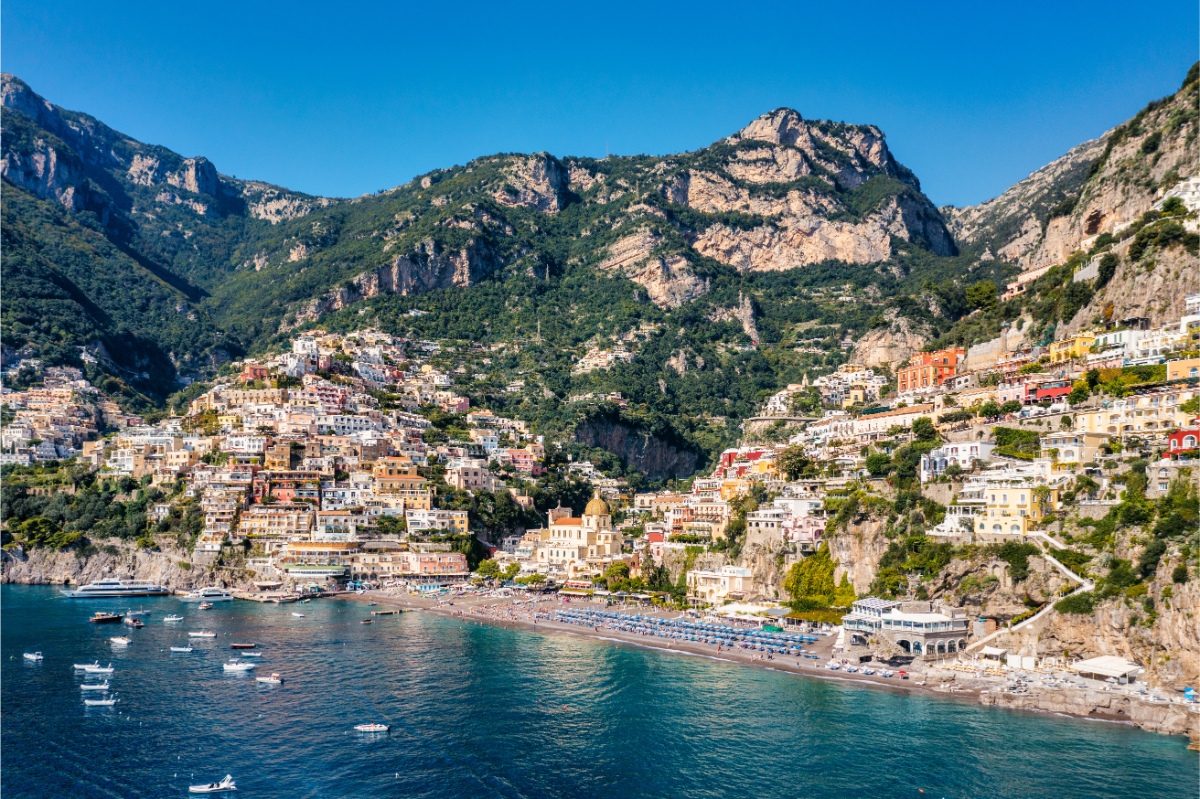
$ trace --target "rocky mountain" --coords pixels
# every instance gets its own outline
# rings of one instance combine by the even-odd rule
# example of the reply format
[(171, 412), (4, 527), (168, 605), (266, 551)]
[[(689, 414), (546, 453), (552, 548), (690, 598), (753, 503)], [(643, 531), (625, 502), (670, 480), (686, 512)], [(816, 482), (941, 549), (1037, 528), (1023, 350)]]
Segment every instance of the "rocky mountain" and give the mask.
[[(1016, 267), (1048, 261), (1147, 208), (1162, 187), (1195, 173), (1185, 168), (1195, 152), (1194, 76), (1179, 94), (1036, 174), (996, 200), (978, 208), (938, 211), (874, 126), (812, 120), (784, 107), (762, 115), (731, 136), (691, 152), (665, 156), (559, 157), (546, 153), (493, 155), (427, 174), (388, 191), (351, 199), (320, 198), (222, 174), (210, 160), (139, 142), (89, 116), (55, 106), (11, 74), (0, 81), (2, 116), (4, 362), (30, 357), (82, 365), (105, 390), (147, 407), (243, 354), (270, 348), (306, 325), (346, 330), (371, 323), (397, 334), (439, 339), (506, 353), (470, 360), (475, 399), (611, 449), (630, 468), (652, 463), (679, 472), (736, 437), (739, 423), (776, 387), (854, 357), (892, 367), (972, 312), (965, 288), (982, 280), (1003, 284)], [(587, 348), (642, 330), (630, 359), (603, 370), (574, 370)], [(622, 397), (619, 420), (587, 397)]]
[(997, 197), (978, 206), (942, 209), (957, 240), (964, 245), (985, 247), (995, 257), (1012, 262), (1027, 270), (1064, 263), (1074, 252), (1089, 249), (1102, 234), (1115, 235), (1128, 228), (1168, 194), (1180, 191), (1197, 173), (1200, 150), (1198, 142), (1198, 71), (1194, 65), (1176, 94), (1150, 104), (1128, 122), (1078, 146), (1050, 164), (1038, 170)]

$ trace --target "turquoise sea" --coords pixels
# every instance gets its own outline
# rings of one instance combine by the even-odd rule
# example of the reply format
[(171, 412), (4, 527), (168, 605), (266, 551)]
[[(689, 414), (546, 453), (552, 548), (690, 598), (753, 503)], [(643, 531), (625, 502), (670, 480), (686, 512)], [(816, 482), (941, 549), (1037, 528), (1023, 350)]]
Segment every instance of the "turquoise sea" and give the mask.
[[(285, 606), (225, 603), (208, 612), (174, 599), (88, 601), (60, 599), (50, 587), (2, 587), (2, 708), (0, 789), (4, 797), (183, 797), (188, 784), (235, 776), (239, 797), (559, 797), (619, 799), (642, 797), (1045, 797), (1050, 799), (1196, 797), (1198, 758), (1181, 740), (1114, 725), (993, 710), (961, 702), (875, 691), (699, 658), (412, 613), (361, 624), (370, 609), (359, 603), (328, 600)], [(98, 660), (117, 668), (110, 681), (121, 702), (114, 708), (84, 708), (72, 663)], [(286, 684), (271, 688), (221, 671), (232, 641), (257, 641), (264, 655), (257, 673), (282, 672)], [(151, 609), (143, 630), (86, 623), (93, 609)], [(218, 633), (188, 655), (167, 652), (198, 628)], [(378, 738), (354, 733), (351, 726), (368, 721), (388, 722), (392, 733)], [(134, 640), (124, 651), (112, 650), (107, 638), (124, 633)], [(41, 664), (24, 663), (21, 653), (37, 649), (45, 654)], [(186, 615), (177, 626), (161, 621), (171, 611)]]

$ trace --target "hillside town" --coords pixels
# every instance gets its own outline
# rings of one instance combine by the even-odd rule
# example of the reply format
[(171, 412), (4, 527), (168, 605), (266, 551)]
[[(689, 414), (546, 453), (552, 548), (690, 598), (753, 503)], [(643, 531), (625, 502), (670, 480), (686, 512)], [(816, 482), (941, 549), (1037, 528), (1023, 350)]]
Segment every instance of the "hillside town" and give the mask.
[[(1200, 449), (1200, 299), (1189, 295), (1184, 317), (1154, 330), (1136, 320), (1012, 350), (991, 346), (918, 352), (891, 373), (852, 363), (778, 391), (744, 427), (741, 445), (723, 451), (707, 474), (641, 494), (584, 460), (567, 460), (552, 469), (581, 488), (579, 505), (537, 508), (530, 489), (548, 474), (547, 442), (524, 422), (474, 407), (450, 374), (431, 365), (439, 343), (398, 339), (371, 329), (351, 334), (303, 333), (273, 358), (243, 361), (175, 413), (150, 420), (122, 412), (69, 366), (44, 370), (40, 383), (4, 390), (3, 463), (29, 468), (70, 459), (102, 477), (157, 491), (147, 514), (161, 532), (191, 520), (193, 565), (237, 565), (260, 594), (345, 586), (414, 585), (432, 593), (490, 578), (527, 590), (555, 588), (565, 596), (630, 596), (749, 618), (765, 613), (797, 625), (829, 616), (802, 611), (811, 601), (793, 579), (807, 561), (826, 563), (838, 597), (820, 596), (819, 607), (842, 608), (840, 650), (860, 648), (937, 659), (972, 650), (1052, 609), (1053, 605), (991, 617), (930, 595), (922, 577), (909, 573), (884, 584), (876, 568), (858, 569), (842, 553), (831, 559), (828, 539), (866, 506), (912, 496), (927, 517), (922, 539), (958, 547), (1028, 545), (1060, 573), (1052, 601), (1095, 587), (1071, 559), (1062, 524), (1066, 512), (1098, 520), (1120, 503), (1132, 457), (1145, 459), (1145, 497), (1164, 497), (1180, 479), (1196, 482), (1191, 468)], [(490, 528), (471, 502), (502, 494), (519, 515), (504, 529)]]

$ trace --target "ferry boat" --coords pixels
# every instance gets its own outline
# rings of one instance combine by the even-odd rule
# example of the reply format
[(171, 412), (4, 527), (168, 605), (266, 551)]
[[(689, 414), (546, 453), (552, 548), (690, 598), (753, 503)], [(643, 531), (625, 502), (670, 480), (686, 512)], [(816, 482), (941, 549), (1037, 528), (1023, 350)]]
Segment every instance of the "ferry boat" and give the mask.
[(235, 598), (230, 592), (222, 588), (210, 586), (193, 591), (180, 598), (184, 601), (191, 602), (209, 602), (230, 601)]
[(170, 590), (162, 585), (148, 581), (134, 581), (115, 579), (104, 579), (81, 587), (75, 590), (62, 591), (63, 595), (70, 598), (98, 598), (160, 596), (169, 594)]

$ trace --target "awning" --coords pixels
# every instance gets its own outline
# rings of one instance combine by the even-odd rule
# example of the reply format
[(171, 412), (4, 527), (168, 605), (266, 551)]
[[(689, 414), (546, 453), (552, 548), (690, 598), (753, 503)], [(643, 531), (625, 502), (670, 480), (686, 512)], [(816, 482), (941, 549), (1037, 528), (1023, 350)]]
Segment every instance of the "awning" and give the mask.
[(1118, 678), (1132, 675), (1140, 671), (1142, 667), (1123, 658), (1114, 656), (1101, 656), (1076, 663), (1071, 666), (1072, 670), (1081, 674), (1092, 674), (1104, 677)]
[(982, 648), (981, 653), (984, 657), (990, 657), (997, 658), (1002, 657), (1007, 654), (1007, 650), (996, 647), (986, 646)]

